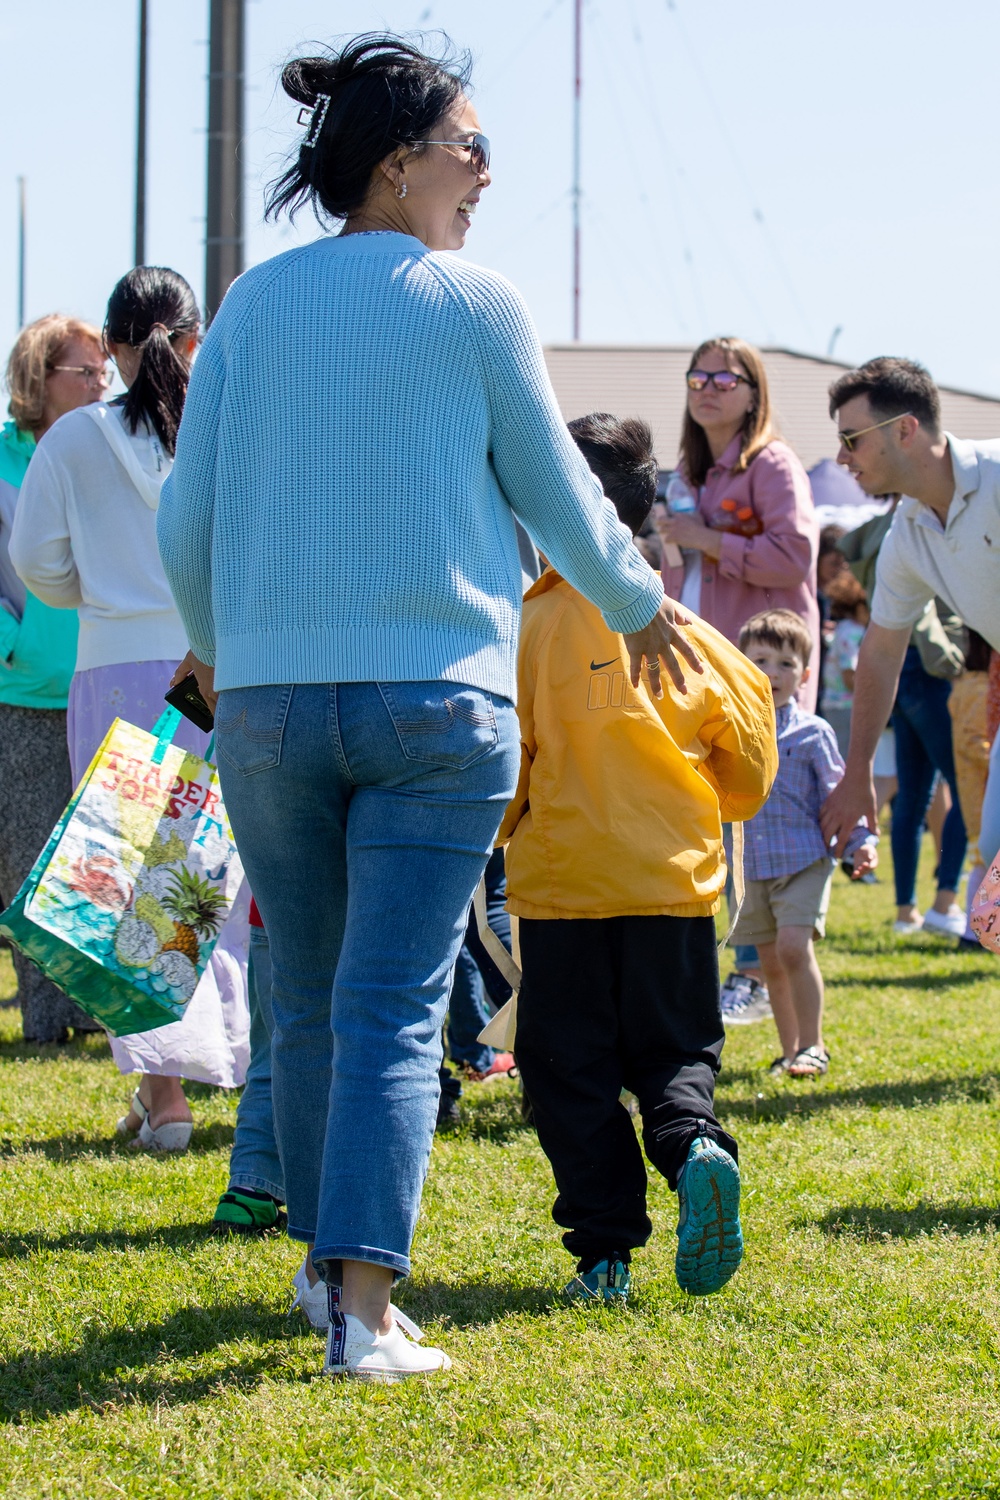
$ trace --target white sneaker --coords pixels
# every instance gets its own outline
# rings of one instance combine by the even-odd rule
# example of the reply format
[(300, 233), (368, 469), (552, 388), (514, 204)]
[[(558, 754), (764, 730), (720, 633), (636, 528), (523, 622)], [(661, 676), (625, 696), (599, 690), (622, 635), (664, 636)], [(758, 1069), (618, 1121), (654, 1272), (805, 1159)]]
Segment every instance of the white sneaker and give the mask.
[(372, 1333), (356, 1316), (339, 1312), (329, 1326), (324, 1374), (391, 1383), (416, 1375), (425, 1375), (449, 1369), (452, 1363), (444, 1351), (431, 1347), (420, 1347), (417, 1341), (424, 1336), (409, 1319), (404, 1320), (412, 1334), (409, 1339), (404, 1332), (400, 1315), (393, 1309), (394, 1316), (392, 1328), (387, 1334)]
[(329, 1327), (329, 1319), (327, 1285), (322, 1279), (310, 1286), (306, 1270), (305, 1259), (295, 1273), (292, 1279), (295, 1294), (290, 1311), (301, 1310), (313, 1328), (326, 1333)]
[[(308, 1282), (305, 1258), (291, 1280), (296, 1293), (289, 1312), (297, 1308), (301, 1310), (313, 1328), (326, 1334), (330, 1327), (328, 1292), (327, 1284), (321, 1280), (312, 1285)], [(422, 1332), (410, 1318), (390, 1302), (389, 1310), (394, 1321), (413, 1339), (418, 1342), (423, 1338)]]
[(916, 934), (923, 929), (925, 918), (916, 911), (910, 921), (896, 920), (893, 924), (893, 934), (900, 936), (908, 936)]
[(727, 978), (722, 990), (721, 1005), (723, 1020), (726, 1025), (738, 1025), (749, 1024), (773, 1017), (766, 985), (748, 975), (733, 971)]
[(965, 935), (966, 929), (966, 913), (954, 902), (946, 913), (939, 913), (933, 907), (924, 914), (923, 923), (925, 929), (938, 933), (955, 937), (961, 937)]

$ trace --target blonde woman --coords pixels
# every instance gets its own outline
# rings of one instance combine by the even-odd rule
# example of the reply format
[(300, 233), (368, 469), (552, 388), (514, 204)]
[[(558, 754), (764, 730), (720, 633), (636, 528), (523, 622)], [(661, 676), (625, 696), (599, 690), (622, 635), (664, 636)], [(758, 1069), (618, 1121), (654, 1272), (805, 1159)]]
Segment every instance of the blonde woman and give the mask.
[(736, 643), (742, 627), (754, 613), (786, 607), (803, 617), (813, 641), (813, 662), (797, 698), (802, 709), (813, 713), (816, 701), (819, 624), (816, 584), (818, 529), (808, 477), (796, 453), (779, 437), (773, 418), (765, 368), (759, 351), (738, 338), (709, 339), (694, 351), (686, 377), (688, 392), (678, 468), (697, 505), (690, 513), (669, 515), (658, 505), (657, 529), (663, 542), (672, 542), (687, 554), (684, 566), (662, 568), (664, 589)]
[[(77, 648), (77, 615), (49, 607), (24, 586), (11, 565), (9, 545), (20, 489), (38, 440), (66, 413), (101, 400), (109, 382), (100, 332), (89, 323), (52, 313), (23, 328), (10, 354), (6, 375), (11, 420), (0, 429), (0, 907), (11, 903), (73, 791), (66, 739), (67, 701)], [(96, 1026), (22, 954), (13, 952), (25, 1041), (44, 1043), (65, 1042), (70, 1028), (92, 1030)]]

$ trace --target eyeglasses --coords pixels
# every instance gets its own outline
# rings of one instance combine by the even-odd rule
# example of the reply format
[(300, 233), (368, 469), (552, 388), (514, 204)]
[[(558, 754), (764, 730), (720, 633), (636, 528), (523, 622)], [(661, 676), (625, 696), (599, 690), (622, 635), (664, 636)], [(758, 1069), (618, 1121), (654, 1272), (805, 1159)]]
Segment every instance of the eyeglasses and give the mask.
[(476, 132), (470, 139), (462, 140), (428, 140), (421, 143), (427, 145), (444, 145), (457, 146), (469, 149), (470, 153), (470, 167), (477, 175), (481, 175), (488, 169), (490, 161), (490, 140), (481, 134)]
[(837, 436), (840, 443), (845, 449), (849, 453), (854, 451), (854, 445), (859, 437), (875, 430), (885, 427), (902, 418), (912, 416), (910, 413), (903, 413), (854, 432), (838, 430)]
[(688, 388), (693, 391), (702, 391), (710, 381), (717, 391), (730, 392), (736, 389), (737, 385), (741, 382), (751, 385), (752, 383), (747, 377), (728, 370), (709, 372), (701, 370), (689, 370), (686, 375), (686, 380)]
[(106, 366), (94, 366), (88, 365), (74, 366), (50, 365), (46, 368), (51, 372), (72, 373), (81, 376), (89, 382), (107, 386), (111, 384), (112, 378), (109, 374)]

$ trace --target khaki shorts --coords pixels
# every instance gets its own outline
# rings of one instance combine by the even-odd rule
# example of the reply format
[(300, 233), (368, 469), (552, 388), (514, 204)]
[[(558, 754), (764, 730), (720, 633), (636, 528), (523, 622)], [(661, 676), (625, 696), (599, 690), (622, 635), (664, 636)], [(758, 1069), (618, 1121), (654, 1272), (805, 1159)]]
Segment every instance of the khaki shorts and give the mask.
[(746, 879), (745, 899), (732, 938), (733, 943), (757, 946), (774, 942), (778, 928), (792, 926), (811, 927), (817, 939), (824, 937), (834, 866), (829, 858), (821, 858), (806, 868), (788, 876), (765, 879)]

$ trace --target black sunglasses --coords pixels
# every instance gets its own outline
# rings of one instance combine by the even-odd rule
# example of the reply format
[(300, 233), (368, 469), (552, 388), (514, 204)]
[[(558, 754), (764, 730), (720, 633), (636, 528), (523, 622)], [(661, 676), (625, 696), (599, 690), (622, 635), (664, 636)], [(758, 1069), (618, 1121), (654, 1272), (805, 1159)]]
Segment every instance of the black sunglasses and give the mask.
[(727, 370), (715, 372), (708, 372), (700, 370), (688, 370), (686, 377), (688, 388), (694, 391), (702, 391), (710, 381), (718, 391), (727, 392), (733, 391), (741, 381), (748, 384), (753, 384), (747, 377)]
[(447, 145), (463, 147), (470, 150), (470, 167), (479, 176), (488, 169), (490, 161), (490, 140), (480, 133), (475, 133), (470, 139), (462, 140), (426, 140), (421, 144), (430, 145)]

